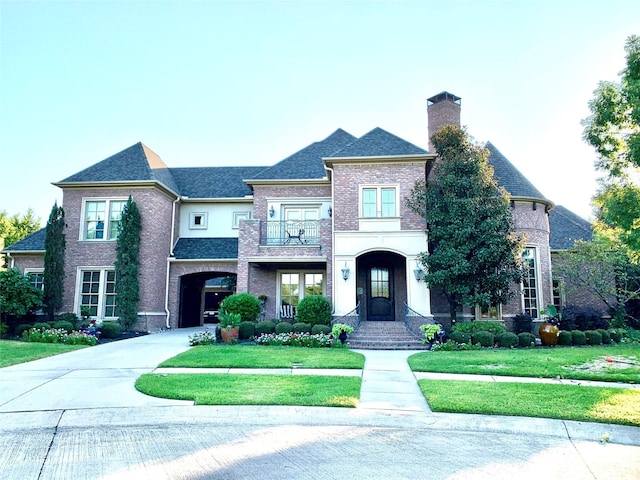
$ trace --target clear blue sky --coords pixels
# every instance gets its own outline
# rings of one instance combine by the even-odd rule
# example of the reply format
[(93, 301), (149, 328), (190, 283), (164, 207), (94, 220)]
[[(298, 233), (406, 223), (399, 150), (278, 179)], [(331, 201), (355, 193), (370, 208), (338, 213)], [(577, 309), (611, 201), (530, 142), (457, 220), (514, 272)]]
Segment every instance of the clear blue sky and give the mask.
[(0, 210), (22, 214), (31, 206), (45, 224), (54, 201), (61, 202), (61, 191), (52, 184), (140, 141), (159, 154), (168, 166), (270, 165), (340, 127), (359, 137), (377, 125), (426, 149), (427, 145), (426, 98), (445, 90), (462, 97), (462, 122), (477, 140), (490, 141), (550, 199), (585, 217), (591, 216), (590, 199), (597, 187), (593, 150), (582, 142), (580, 120), (589, 114), (587, 104), (599, 80), (617, 80), (624, 63), (624, 42), (627, 36), (640, 33), (640, 4), (637, 0), (565, 1), (252, 1), (169, 1), (69, 2), (0, 0)]

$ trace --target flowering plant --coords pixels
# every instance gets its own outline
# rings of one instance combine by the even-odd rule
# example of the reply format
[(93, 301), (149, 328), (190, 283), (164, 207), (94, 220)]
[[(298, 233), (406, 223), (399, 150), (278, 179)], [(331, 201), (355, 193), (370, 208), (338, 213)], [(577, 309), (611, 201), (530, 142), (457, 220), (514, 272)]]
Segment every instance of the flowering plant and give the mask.
[(208, 345), (215, 344), (217, 341), (215, 333), (208, 329), (204, 330), (193, 334), (188, 337), (190, 346), (204, 345)]
[(332, 346), (334, 340), (328, 335), (322, 333), (318, 334), (314, 334), (293, 332), (286, 332), (288, 333), (270, 334), (263, 334), (255, 339), (256, 345), (281, 346), (292, 346), (318, 348), (328, 347)]

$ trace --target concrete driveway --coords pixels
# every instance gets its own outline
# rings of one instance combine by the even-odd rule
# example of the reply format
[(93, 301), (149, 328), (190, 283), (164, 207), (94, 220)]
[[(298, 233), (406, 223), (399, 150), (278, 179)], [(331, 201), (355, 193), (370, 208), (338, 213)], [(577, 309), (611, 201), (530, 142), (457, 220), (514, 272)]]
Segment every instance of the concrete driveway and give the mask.
[(402, 479), (431, 478), (463, 479), (474, 478), (640, 479), (640, 428), (530, 418), (440, 414), (430, 412), (416, 397), (415, 378), (408, 377), (402, 360), (410, 353), (361, 352), (368, 358), (363, 373), (362, 407), (355, 409), (298, 407), (202, 406), (148, 397), (134, 390), (134, 381), (140, 374), (153, 371), (159, 362), (189, 348), (187, 338), (193, 330), (175, 330), (94, 347), (0, 370), (0, 478), (5, 479), (237, 479)]

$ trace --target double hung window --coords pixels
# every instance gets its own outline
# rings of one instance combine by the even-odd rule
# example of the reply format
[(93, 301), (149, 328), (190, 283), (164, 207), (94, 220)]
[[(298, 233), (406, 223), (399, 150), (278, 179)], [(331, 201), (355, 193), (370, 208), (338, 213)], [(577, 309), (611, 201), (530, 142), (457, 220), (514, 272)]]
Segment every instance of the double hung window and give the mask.
[(397, 191), (396, 187), (364, 187), (361, 191), (361, 216), (366, 218), (389, 217), (395, 217), (398, 215), (397, 210)]
[(89, 240), (114, 240), (117, 238), (122, 212), (127, 200), (106, 199), (108, 200), (89, 200), (85, 201), (84, 210), (84, 239)]

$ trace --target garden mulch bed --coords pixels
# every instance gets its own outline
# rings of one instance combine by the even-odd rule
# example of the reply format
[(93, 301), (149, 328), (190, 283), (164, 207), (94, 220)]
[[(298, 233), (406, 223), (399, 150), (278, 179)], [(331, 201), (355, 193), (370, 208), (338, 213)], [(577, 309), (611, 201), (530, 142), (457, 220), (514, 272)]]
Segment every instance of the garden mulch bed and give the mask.
[(124, 340), (141, 337), (149, 334), (145, 332), (122, 332), (118, 337), (114, 338), (99, 338), (98, 345), (102, 344), (109, 343), (116, 341)]

